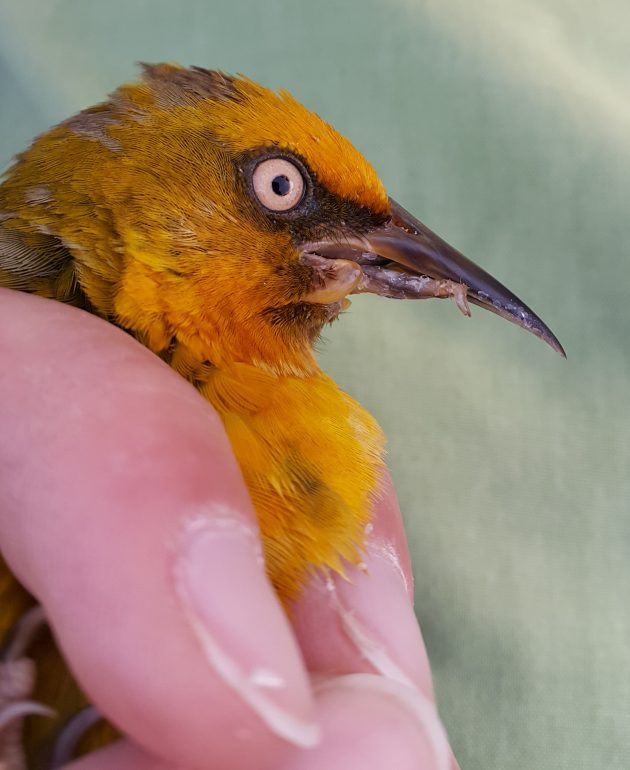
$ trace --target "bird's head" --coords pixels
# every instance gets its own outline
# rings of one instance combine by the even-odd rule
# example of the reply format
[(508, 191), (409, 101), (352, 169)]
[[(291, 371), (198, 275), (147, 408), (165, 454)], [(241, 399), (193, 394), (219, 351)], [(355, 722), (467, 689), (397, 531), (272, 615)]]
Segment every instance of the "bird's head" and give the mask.
[(200, 357), (218, 365), (232, 360), (252, 363), (282, 373), (306, 373), (313, 370), (312, 346), (323, 325), (337, 317), (351, 293), (370, 292), (392, 297), (454, 296), (460, 308), (467, 310), (466, 298), (528, 329), (561, 351), (559, 343), (539, 318), (503, 286), (432, 233), (389, 198), (375, 171), (347, 140), (285, 92), (275, 93), (248, 80), (198, 68), (186, 69), (173, 65), (146, 65), (141, 83), (121, 87), (104, 103), (84, 111), (41, 136), (10, 170), (0, 192), (0, 277), (21, 273), (12, 283), (27, 282), (29, 270), (55, 274), (68, 285), (66, 297), (120, 323), (160, 354), (178, 340)]

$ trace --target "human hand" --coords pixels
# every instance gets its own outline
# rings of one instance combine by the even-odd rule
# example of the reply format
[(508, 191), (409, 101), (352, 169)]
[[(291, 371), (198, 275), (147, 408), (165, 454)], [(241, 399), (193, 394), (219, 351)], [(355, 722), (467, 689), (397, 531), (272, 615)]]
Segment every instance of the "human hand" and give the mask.
[(264, 574), (255, 515), (218, 416), (192, 387), (128, 335), (91, 315), (35, 297), (0, 289), (0, 540), (3, 554), (16, 576), (43, 604), (52, 629), (79, 682), (99, 709), (130, 738), (70, 764), (71, 770), (226, 770), (322, 770), (382, 768), (440, 770), (456, 768), (435, 710), (428, 663), (412, 608), (410, 566), (392, 483), (386, 478), (366, 545), (366, 568), (348, 568), (348, 579), (315, 577), (293, 609), (291, 626)]

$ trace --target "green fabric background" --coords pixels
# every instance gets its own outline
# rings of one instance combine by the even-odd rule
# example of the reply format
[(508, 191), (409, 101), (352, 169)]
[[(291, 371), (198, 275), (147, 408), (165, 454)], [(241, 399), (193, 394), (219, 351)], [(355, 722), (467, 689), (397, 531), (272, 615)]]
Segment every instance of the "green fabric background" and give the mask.
[(626, 0), (370, 0), (302, 2), (295, 0), (106, 0), (0, 0), (0, 166), (39, 132), (135, 76), (134, 60), (176, 61), (246, 73), (269, 86), (287, 88), (346, 134), (373, 162), (394, 197), (519, 294), (550, 324), (568, 350), (566, 363), (533, 337), (481, 310), (465, 321), (451, 303), (403, 303), (357, 297), (349, 314), (329, 331), (320, 357), (325, 368), (378, 417), (389, 437), (389, 457), (408, 527), (417, 576), (417, 605), (433, 666), (442, 715), (464, 770), (628, 770), (630, 764), (629, 468), (630, 464), (630, 263), (627, 238), (630, 192), (630, 7)]

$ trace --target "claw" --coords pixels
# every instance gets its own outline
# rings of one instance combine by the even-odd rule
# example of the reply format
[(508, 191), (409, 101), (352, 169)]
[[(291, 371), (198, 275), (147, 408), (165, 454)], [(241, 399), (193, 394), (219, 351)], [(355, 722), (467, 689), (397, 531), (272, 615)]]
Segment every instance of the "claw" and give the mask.
[(38, 632), (47, 623), (42, 605), (36, 605), (21, 616), (11, 631), (9, 641), (0, 657), (0, 661), (5, 662), (10, 662), (23, 658)]
[(100, 713), (94, 706), (89, 705), (78, 712), (70, 719), (60, 733), (53, 749), (49, 770), (56, 770), (71, 762), (74, 757), (78, 744), (88, 730), (102, 718)]
[(26, 657), (26, 653), (35, 636), (45, 622), (45, 617), (41, 607), (37, 606), (25, 613), (15, 625), (10, 635), (8, 643), (0, 656), (0, 770), (25, 770), (27, 766), (22, 743), (22, 721), (26, 716), (33, 715), (52, 717), (56, 716), (55, 712), (46, 706), (29, 699), (35, 683), (35, 663)]
[(56, 713), (53, 709), (34, 701), (24, 700), (14, 702), (9, 704), (0, 710), (0, 732), (16, 719), (21, 719), (30, 715), (37, 715), (52, 718), (56, 717)]

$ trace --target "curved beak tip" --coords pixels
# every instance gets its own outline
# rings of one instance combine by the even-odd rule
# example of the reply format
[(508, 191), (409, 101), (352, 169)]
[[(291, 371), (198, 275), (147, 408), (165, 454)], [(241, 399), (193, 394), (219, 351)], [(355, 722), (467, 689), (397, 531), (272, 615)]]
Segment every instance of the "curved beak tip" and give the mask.
[(552, 349), (558, 353), (565, 359), (568, 359), (564, 348), (557, 338), (552, 334), (541, 335), (540, 336), (542, 340), (546, 342)]
[(391, 198), (391, 219), (382, 229), (368, 236), (376, 251), (387, 257), (413, 273), (465, 285), (468, 301), (495, 313), (539, 337), (566, 360), (566, 353), (562, 345), (546, 324), (514, 294), (497, 280), (442, 239), (404, 209)]

